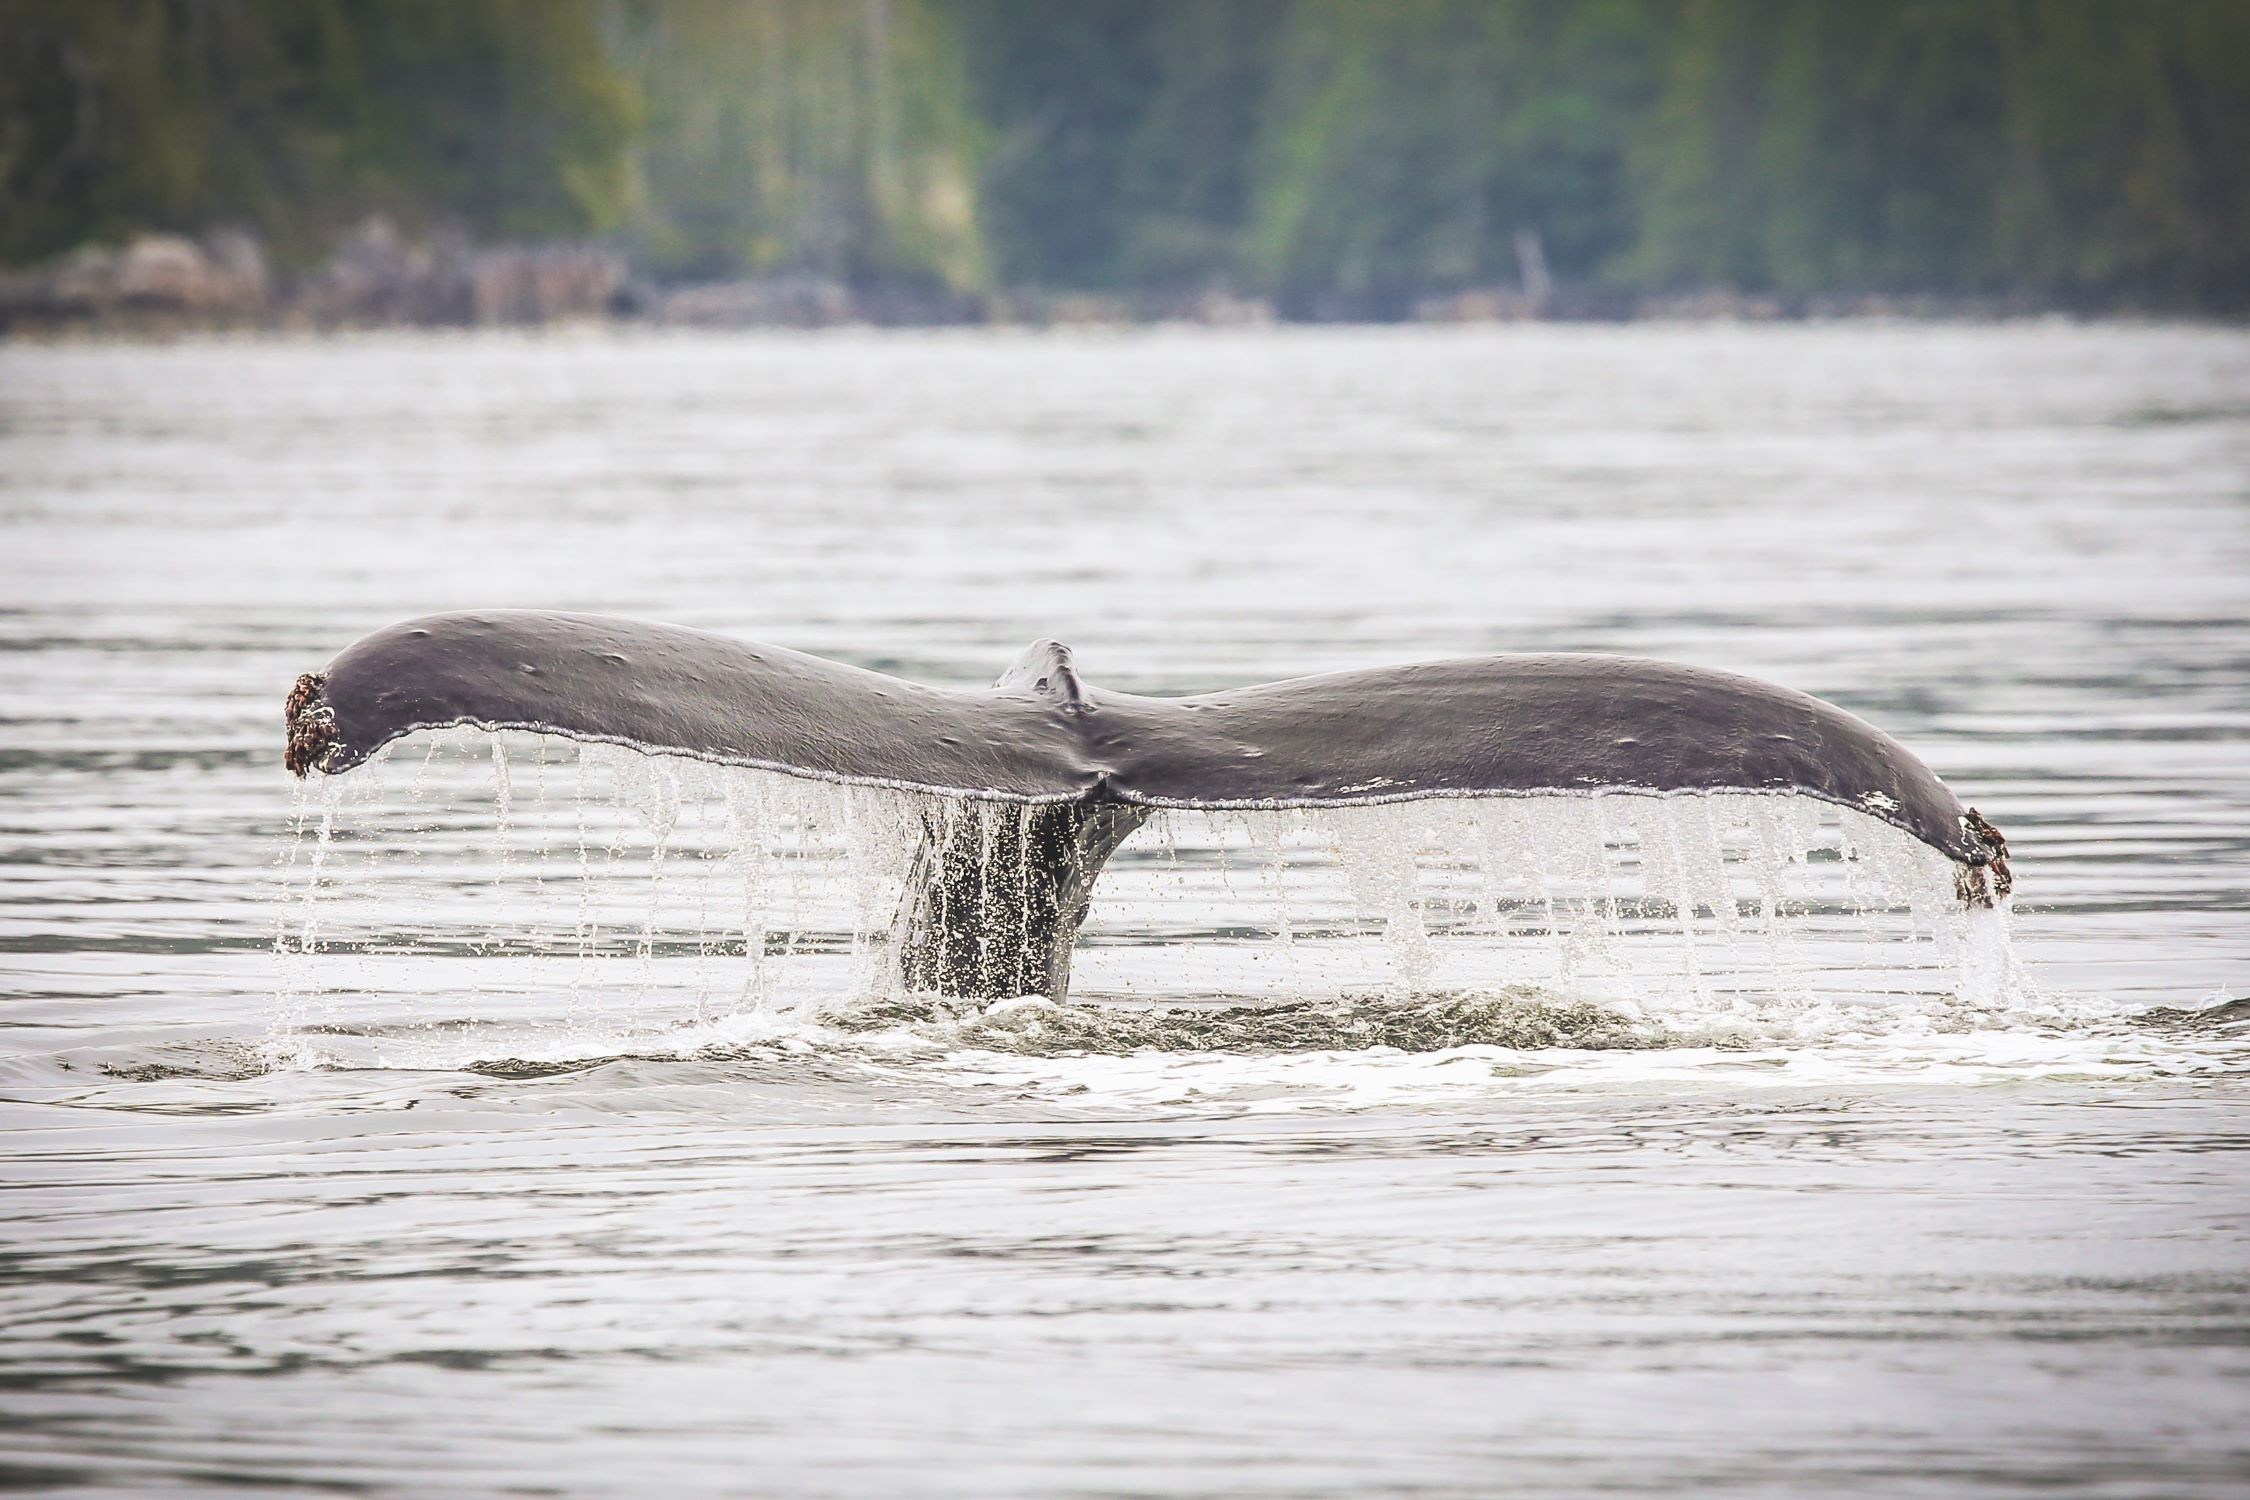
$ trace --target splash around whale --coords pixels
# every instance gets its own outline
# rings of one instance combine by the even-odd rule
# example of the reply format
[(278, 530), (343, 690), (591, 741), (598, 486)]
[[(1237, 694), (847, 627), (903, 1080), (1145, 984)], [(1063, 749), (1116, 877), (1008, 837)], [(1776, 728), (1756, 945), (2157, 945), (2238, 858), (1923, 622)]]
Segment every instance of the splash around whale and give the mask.
[[(1899, 828), (1954, 862), (1956, 894), (1970, 906), (1994, 904), (2011, 889), (2005, 840), (1904, 745), (1829, 702), (1752, 678), (1656, 660), (1593, 654), (1505, 654), (1327, 674), (1176, 699), (1115, 693), (1083, 683), (1063, 645), (1037, 641), (986, 691), (943, 690), (778, 647), (659, 624), (599, 616), (529, 611), (478, 611), (421, 617), (372, 633), (297, 682), (286, 703), (288, 770), (342, 775), (409, 732), (457, 726), (530, 731), (838, 783), (895, 788), (929, 795), (892, 946), (908, 987), (975, 999), (1068, 992), (1071, 949), (1104, 862), (1156, 810), (1325, 808), (1437, 798), (1733, 793), (1807, 796)], [(1015, 804), (1014, 819), (959, 817), (972, 804)]]

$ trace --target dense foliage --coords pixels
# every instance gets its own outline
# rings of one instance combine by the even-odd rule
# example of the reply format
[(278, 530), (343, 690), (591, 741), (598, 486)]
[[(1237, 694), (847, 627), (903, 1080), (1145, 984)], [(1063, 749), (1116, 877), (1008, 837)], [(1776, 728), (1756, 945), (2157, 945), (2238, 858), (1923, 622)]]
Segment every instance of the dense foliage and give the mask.
[(1392, 314), (1435, 292), (1518, 283), (1530, 235), (1559, 286), (1591, 294), (1715, 286), (1779, 294), (1931, 292), (2107, 305), (2243, 308), (2250, 289), (2250, 4), (2241, 0), (878, 0), (0, 0), (0, 260), (20, 262), (141, 229), (246, 225), (300, 259), (367, 212), (492, 238), (614, 233), (660, 279), (802, 271), (863, 283), (1136, 291), (1222, 287), (1271, 295), (1296, 311)]
[(285, 252), (309, 252), (343, 223), (379, 209), (499, 237), (573, 232), (617, 222), (626, 203), (627, 152), (634, 138), (633, 82), (609, 61), (590, 6), (525, 0), (0, 0), (0, 259), (18, 261), (145, 228), (199, 229), (219, 224), (256, 228)]

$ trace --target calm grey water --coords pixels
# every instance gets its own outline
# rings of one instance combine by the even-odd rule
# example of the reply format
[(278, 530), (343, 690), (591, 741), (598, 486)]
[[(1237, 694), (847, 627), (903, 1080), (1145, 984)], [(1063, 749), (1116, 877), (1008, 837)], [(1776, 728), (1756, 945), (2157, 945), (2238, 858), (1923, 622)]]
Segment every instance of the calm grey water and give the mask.
[[(671, 1494), (2239, 1494), (2250, 1474), (2250, 509), (2250, 337), (2195, 329), (1859, 326), (702, 337), (440, 337), (0, 350), (0, 1481), (57, 1490)], [(714, 1002), (740, 960), (682, 916), (667, 941), (561, 964), (492, 894), (569, 906), (585, 883), (544, 836), (569, 818), (568, 769), (516, 754), (508, 806), (471, 746), (365, 784), (354, 817), (405, 821), (334, 864), (329, 950), (281, 961), (308, 857), (278, 741), (286, 685), (362, 632), (412, 613), (478, 604), (613, 610), (756, 636), (937, 682), (984, 682), (1034, 635), (1064, 638), (1098, 683), (1166, 692), (1423, 656), (1509, 650), (1624, 650), (1756, 673), (1835, 699), (1905, 738), (2014, 840), (2014, 969), (1978, 998), (1926, 967), (1881, 980), (1896, 934), (1840, 919), (1806, 937), (1788, 984), (1607, 980), (1424, 994), (1352, 988), (1349, 932), (1284, 953), (1210, 849), (1123, 856), (1118, 896), (1096, 914), (1090, 1002), (990, 1016)]]

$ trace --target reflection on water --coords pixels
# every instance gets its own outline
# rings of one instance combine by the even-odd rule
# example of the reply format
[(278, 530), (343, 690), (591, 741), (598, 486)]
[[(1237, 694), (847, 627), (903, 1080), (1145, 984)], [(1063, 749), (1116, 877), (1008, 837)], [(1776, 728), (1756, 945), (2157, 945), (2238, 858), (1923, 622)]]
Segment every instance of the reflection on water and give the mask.
[[(0, 923), (4, 1478), (37, 1487), (601, 1492), (1467, 1494), (1522, 1491), (2233, 1493), (2250, 1469), (2234, 1408), (2250, 1339), (2242, 1085), (2250, 898), (2250, 341), (2230, 332), (2021, 326), (402, 339), (0, 350)], [(675, 806), (651, 823), (535, 740), (402, 746), (382, 770), (296, 804), (278, 762), (280, 698), (295, 674), (392, 618), (478, 604), (614, 610), (744, 633), (943, 683), (984, 682), (1034, 635), (1060, 635), (1105, 684), (1152, 693), (1481, 650), (1618, 649), (1755, 673), (1833, 698), (1901, 736), (2006, 829), (2019, 857), (2012, 966), (1908, 900), (1868, 900), (1881, 852), (1819, 830), (1768, 912), (1743, 832), (1689, 896), (1641, 832), (1540, 839), (1553, 867), (1505, 866), (1476, 830), (1160, 819), (1104, 876), (1072, 1000), (975, 1008), (883, 994), (862, 962), (887, 910), (881, 850), (754, 862)]]

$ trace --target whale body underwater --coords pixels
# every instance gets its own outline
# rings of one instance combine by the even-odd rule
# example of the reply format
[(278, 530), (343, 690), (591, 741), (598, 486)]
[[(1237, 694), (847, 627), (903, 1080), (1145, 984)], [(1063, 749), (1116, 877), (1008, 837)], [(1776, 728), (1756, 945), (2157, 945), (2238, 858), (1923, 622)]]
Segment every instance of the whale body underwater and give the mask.
[(1067, 646), (1040, 640), (987, 690), (939, 689), (792, 650), (673, 626), (595, 615), (510, 610), (438, 614), (386, 627), (345, 648), (323, 671), (300, 676), (286, 703), (288, 770), (342, 775), (407, 733), (456, 726), (533, 731), (835, 782), (912, 790), (948, 800), (1020, 804), (1013, 834), (995, 840), (968, 821), (927, 816), (894, 936), (902, 978), (911, 986), (974, 1000), (1067, 993), (1071, 949), (1104, 861), (1155, 810), (1342, 807), (1436, 797), (1747, 792), (1802, 795), (1854, 809), (1902, 830), (1955, 862), (1957, 894), (1972, 907), (2005, 898), (2011, 886), (2005, 839), (1901, 743), (1832, 703), (1750, 677), (1650, 659), (1594, 654), (1509, 654), (1332, 673), (1172, 699), (1111, 692), (1082, 682)]

